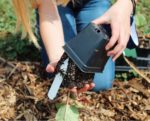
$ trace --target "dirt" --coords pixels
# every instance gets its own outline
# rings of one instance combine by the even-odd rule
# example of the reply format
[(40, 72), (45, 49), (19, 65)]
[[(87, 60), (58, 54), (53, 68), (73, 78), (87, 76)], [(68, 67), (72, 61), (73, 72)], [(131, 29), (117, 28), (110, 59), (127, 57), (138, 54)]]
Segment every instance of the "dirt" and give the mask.
[(143, 36), (143, 34), (139, 35), (139, 48), (150, 49), (150, 34), (147, 34)]
[[(64, 77), (62, 85), (64, 87), (70, 88), (77, 87), (78, 89), (83, 88), (85, 84), (90, 83), (94, 77), (94, 74), (92, 73), (85, 73), (81, 71), (80, 70), (75, 64), (67, 55), (65, 52), (62, 57), (58, 63), (58, 65), (56, 67), (56, 72), (55, 72), (56, 74), (60, 72), (62, 75), (62, 76), (64, 75)], [(60, 67), (67, 58), (69, 58), (68, 66), (66, 74), (65, 75), (63, 70), (60, 70)]]
[[(14, 62), (0, 61), (0, 103), (0, 120), (17, 120), (36, 121), (40, 120), (49, 121), (55, 121), (55, 117), (57, 112), (56, 105), (59, 104), (66, 103), (67, 93), (68, 92), (67, 88), (61, 88), (59, 91), (58, 96), (55, 100), (51, 101), (47, 98), (47, 93), (52, 82), (52, 80), (46, 79), (41, 78), (40, 75), (41, 71), (41, 67), (39, 63), (35, 62)], [(78, 95), (82, 97), (86, 98), (86, 101), (82, 100), (75, 100), (71, 98), (69, 102), (71, 106), (74, 102), (78, 105), (82, 105), (79, 109), (80, 114), (79, 121), (150, 121), (150, 84), (145, 81), (144, 79), (140, 78), (134, 78), (131, 80), (123, 82), (119, 80), (115, 80), (114, 85), (113, 83), (113, 88), (109, 90), (96, 93), (91, 91)], [(149, 78), (150, 76), (150, 71), (145, 70), (144, 73), (146, 73)], [(12, 113), (5, 113), (9, 111)]]

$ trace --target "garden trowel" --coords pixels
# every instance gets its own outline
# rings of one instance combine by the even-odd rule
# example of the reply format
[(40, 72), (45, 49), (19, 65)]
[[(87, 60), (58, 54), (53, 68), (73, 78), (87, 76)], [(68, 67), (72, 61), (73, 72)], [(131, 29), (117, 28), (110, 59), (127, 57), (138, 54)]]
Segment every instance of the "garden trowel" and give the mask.
[[(60, 69), (61, 71), (57, 73), (54, 79), (50, 89), (48, 92), (48, 96), (50, 100), (53, 100), (56, 96), (62, 82), (67, 70), (69, 58), (67, 58), (60, 67)], [(63, 70), (63, 74), (61, 73)]]

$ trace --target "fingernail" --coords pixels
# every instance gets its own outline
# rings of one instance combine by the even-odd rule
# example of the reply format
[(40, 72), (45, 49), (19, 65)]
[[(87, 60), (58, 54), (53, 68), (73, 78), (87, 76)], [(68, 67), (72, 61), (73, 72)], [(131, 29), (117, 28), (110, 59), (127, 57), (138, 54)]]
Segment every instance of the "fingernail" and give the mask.
[(104, 48), (107, 50), (105, 51), (109, 50), (109, 47)]
[(85, 88), (89, 88), (89, 84), (87, 84), (86, 83)]

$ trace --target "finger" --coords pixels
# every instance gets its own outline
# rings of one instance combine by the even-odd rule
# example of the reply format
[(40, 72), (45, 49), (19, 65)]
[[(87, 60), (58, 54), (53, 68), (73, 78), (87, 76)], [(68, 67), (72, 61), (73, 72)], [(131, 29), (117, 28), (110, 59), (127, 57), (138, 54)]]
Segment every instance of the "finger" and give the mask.
[(117, 41), (116, 45), (117, 44), (112, 50), (111, 50), (107, 52), (107, 55), (110, 56), (115, 56), (116, 52), (117, 54), (119, 50), (122, 49), (123, 43), (124, 45), (123, 41), (125, 38), (124, 39), (125, 35), (124, 32), (123, 34), (121, 27), (120, 30), (117, 26), (117, 23), (116, 25), (112, 25), (112, 33), (113, 31), (112, 36), (109, 43), (107, 44), (106, 49), (108, 49), (109, 47), (109, 49), (114, 46), (115, 42)]
[(121, 55), (124, 49), (123, 49), (117, 53), (112, 59), (114, 61)]
[(53, 62), (55, 63), (51, 63), (47, 65), (46, 70), (47, 72), (52, 73), (55, 71), (56, 66), (58, 62)]
[(92, 23), (94, 23), (98, 25), (106, 23), (104, 24), (108, 24), (108, 20), (105, 15), (102, 16), (92, 21)]
[(70, 89), (71, 92), (77, 94), (77, 87), (72, 87), (74, 88)]
[(53, 66), (50, 64), (48, 64), (46, 68), (46, 71), (50, 73), (53, 73), (55, 70), (54, 66)]
[(125, 48), (126, 48), (127, 42), (129, 38), (129, 36), (128, 32), (124, 32), (123, 30), (125, 29), (122, 29), (121, 33), (120, 31), (120, 37), (118, 41), (118, 45), (114, 48), (115, 49), (109, 52), (108, 53), (109, 57), (110, 55), (113, 56), (113, 61), (115, 61), (122, 53)]
[(89, 84), (86, 84), (84, 87), (76, 91), (79, 93), (82, 93), (87, 91), (88, 89), (89, 91), (89, 86), (90, 88)]
[(121, 52), (119, 51), (125, 48), (126, 47), (122, 44), (120, 43), (116, 45), (116, 47), (112, 50), (107, 52), (107, 56), (114, 56), (119, 52)]
[(95, 84), (93, 83), (91, 83), (89, 89), (90, 90), (92, 90), (95, 86)]
[(112, 31), (112, 35), (108, 43), (105, 48), (107, 50), (111, 49), (116, 43), (118, 41), (119, 37), (119, 32), (120, 34), (119, 30), (120, 30), (117, 23), (113, 23), (111, 26)]
[[(126, 47), (127, 43), (118, 53), (113, 56), (112, 60), (115, 61), (123, 52)], [(128, 37), (128, 39), (129, 39), (129, 38)]]

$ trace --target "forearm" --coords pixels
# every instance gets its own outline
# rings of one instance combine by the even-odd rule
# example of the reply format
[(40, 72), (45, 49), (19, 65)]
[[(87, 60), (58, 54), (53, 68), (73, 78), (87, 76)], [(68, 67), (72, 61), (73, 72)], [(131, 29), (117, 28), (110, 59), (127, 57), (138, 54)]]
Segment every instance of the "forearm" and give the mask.
[(63, 48), (62, 48), (64, 44), (64, 40), (61, 24), (62, 23), (58, 20), (56, 20), (52, 22), (43, 22), (40, 27), (41, 29), (40, 28), (42, 38), (43, 40), (43, 42), (45, 46), (48, 57), (50, 62), (54, 62), (58, 61), (63, 53)]
[(117, 2), (120, 2), (124, 4), (125, 7), (126, 5), (127, 9), (126, 9), (130, 15), (133, 14), (134, 15), (136, 11), (136, 3), (140, 0), (117, 0)]
[[(57, 8), (55, 4), (51, 0), (45, 0), (42, 7), (39, 8), (40, 20), (40, 30), (43, 42), (45, 46), (50, 63), (51, 62), (55, 62), (59, 60), (63, 53), (64, 52), (62, 46), (63, 48), (64, 43), (64, 39), (62, 26), (60, 18), (58, 14)], [(47, 3), (45, 2), (47, 1)]]
[[(140, 1), (139, 0), (135, 0), (136, 3)], [(125, 0), (121, 0), (123, 1)], [(128, 0), (130, 1), (132, 0)], [(117, 0), (117, 1), (118, 1), (119, 0)]]
[(127, 2), (129, 9), (132, 8), (132, 13), (135, 14), (136, 6), (136, 5), (139, 0), (125, 0), (125, 1), (123, 0), (116, 0), (118, 1), (122, 1), (120, 2), (124, 1), (125, 2), (126, 1)]

